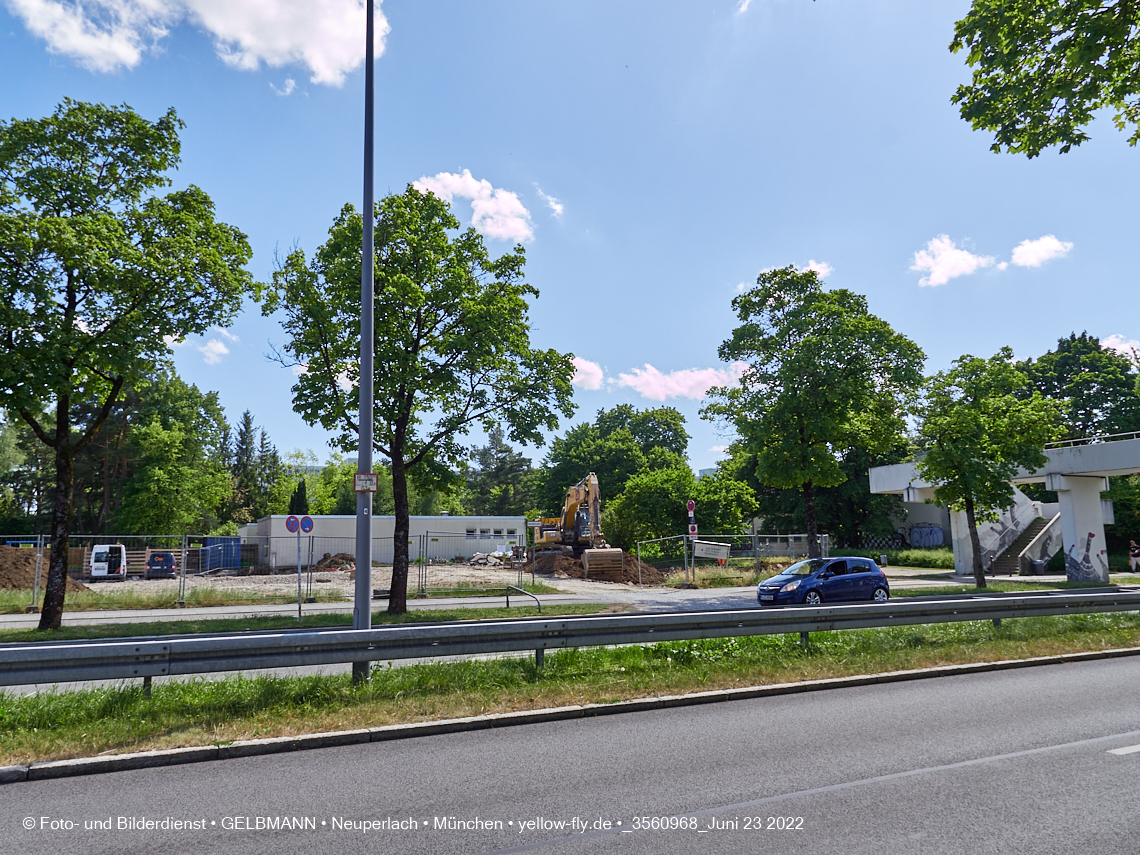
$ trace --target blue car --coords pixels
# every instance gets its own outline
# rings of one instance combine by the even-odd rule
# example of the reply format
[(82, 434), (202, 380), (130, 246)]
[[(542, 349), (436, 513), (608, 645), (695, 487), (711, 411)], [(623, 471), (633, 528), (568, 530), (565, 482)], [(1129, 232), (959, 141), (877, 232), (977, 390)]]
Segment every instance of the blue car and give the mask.
[(825, 602), (867, 601), (886, 602), (890, 596), (889, 582), (874, 560), (865, 558), (841, 557), (825, 559), (809, 559), (798, 563), (777, 575), (766, 580), (758, 586), (757, 596), (760, 606), (790, 605), (795, 604), (818, 605)]

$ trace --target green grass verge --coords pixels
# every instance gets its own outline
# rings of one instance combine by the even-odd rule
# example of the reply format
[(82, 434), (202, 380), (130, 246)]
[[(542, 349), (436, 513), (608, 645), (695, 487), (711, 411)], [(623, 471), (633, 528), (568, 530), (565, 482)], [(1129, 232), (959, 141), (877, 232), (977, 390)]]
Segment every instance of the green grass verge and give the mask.
[(277, 736), (595, 702), (890, 671), (957, 663), (997, 660), (1140, 645), (1140, 615), (1131, 613), (1005, 620), (999, 628), (987, 621), (813, 634), (806, 649), (795, 635), (699, 640), (617, 648), (571, 649), (548, 653), (544, 668), (538, 669), (531, 658), (466, 661), (377, 668), (370, 683), (355, 686), (347, 676), (176, 681), (156, 684), (149, 698), (137, 683), (114, 688), (23, 696), (0, 695), (0, 765), (104, 753), (224, 743), (238, 739)]
[[(87, 611), (168, 608), (177, 606), (177, 590), (157, 591), (142, 591), (127, 589), (116, 589), (113, 583), (101, 583), (87, 591), (68, 591), (65, 597), (65, 608), (70, 611)], [(186, 606), (193, 607), (263, 604), (296, 601), (296, 595), (260, 595), (256, 593), (203, 587), (196, 587), (186, 590)], [(25, 589), (0, 589), (0, 613), (23, 613), (26, 607), (32, 604), (32, 591)], [(344, 601), (345, 597), (313, 590), (317, 602)]]
[(969, 585), (950, 585), (912, 589), (892, 588), (891, 597), (898, 597), (998, 593), (1022, 593), (1035, 590), (1075, 589), (1104, 587), (1101, 583), (1093, 582), (1043, 581), (1039, 579), (1031, 580), (1027, 578), (1026, 582), (990, 581), (985, 588)]
[[(57, 630), (19, 629), (0, 630), (0, 643), (27, 643), (102, 638), (113, 638), (252, 631), (285, 630), (301, 628), (352, 627), (352, 614), (305, 615), (300, 624), (295, 617), (282, 616), (166, 621), (93, 625), (64, 626)], [(588, 614), (611, 610), (611, 606), (596, 604), (546, 606), (541, 613), (533, 606), (518, 606), (510, 608), (413, 609), (402, 615), (391, 615), (386, 612), (374, 612), (372, 618), (373, 626), (399, 624), (467, 620), (486, 620), (532, 616)]]

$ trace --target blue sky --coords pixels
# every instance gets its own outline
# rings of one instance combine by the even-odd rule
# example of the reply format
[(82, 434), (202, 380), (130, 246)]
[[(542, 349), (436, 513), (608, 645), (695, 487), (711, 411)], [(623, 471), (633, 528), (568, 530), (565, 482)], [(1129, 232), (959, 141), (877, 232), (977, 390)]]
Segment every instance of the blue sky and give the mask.
[[(377, 61), (377, 192), (400, 192), (411, 181), (451, 194), (457, 216), (483, 230), (493, 253), (524, 241), (529, 279), (542, 292), (531, 311), (533, 345), (573, 352), (581, 360), (574, 422), (619, 403), (675, 406), (687, 416), (693, 467), (713, 466), (730, 437), (697, 416), (703, 390), (734, 375), (715, 353), (734, 325), (730, 299), (767, 267), (816, 265), (827, 285), (866, 294), (872, 310), (920, 344), (934, 372), (964, 353), (989, 356), (1006, 344), (1021, 358), (1040, 355), (1074, 330), (1124, 344), (1138, 340), (1135, 201), (1140, 195), (1140, 156), (1105, 117), (1092, 124), (1091, 141), (1065, 156), (1050, 152), (1035, 159), (989, 152), (990, 138), (961, 121), (949, 99), (969, 71), (946, 47), (968, 0), (909, 2), (818, 0), (709, 0), (705, 2), (384, 2), (380, 8), (384, 47)], [(363, 7), (353, 0), (91, 0), (0, 0), (0, 117), (47, 116), (64, 97), (131, 106), (152, 120), (172, 105), (187, 124), (175, 186), (196, 183), (214, 197), (220, 217), (251, 236), (254, 276), (268, 279), (276, 250), (318, 247), (343, 203), (361, 204)], [(281, 449), (327, 451), (325, 433), (307, 426), (291, 409), (292, 374), (264, 357), (283, 337), (280, 327), (251, 304), (234, 325), (175, 348), (179, 374), (204, 389), (217, 390), (232, 421), (247, 407)]]

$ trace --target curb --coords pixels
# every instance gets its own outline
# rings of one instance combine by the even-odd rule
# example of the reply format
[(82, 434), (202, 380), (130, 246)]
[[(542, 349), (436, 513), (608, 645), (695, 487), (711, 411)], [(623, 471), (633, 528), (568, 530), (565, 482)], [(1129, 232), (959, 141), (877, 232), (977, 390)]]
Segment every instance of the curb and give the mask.
[(222, 745), (182, 748), (83, 758), (0, 767), (0, 784), (51, 779), (292, 752), (296, 751), (569, 720), (775, 696), (1032, 667), (1139, 656), (1140, 648), (1126, 648), (1023, 659), (954, 665), (874, 674), (639, 699), (608, 704), (590, 704), (360, 729), (238, 741)]

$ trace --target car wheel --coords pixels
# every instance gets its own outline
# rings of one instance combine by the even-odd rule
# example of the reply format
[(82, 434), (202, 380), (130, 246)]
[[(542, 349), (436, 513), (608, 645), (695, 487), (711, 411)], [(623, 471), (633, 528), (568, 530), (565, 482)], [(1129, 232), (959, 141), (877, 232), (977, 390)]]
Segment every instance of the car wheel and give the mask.
[(889, 593), (887, 589), (880, 586), (881, 587), (876, 587), (873, 593), (873, 601), (880, 603), (884, 603), (888, 601), (889, 597)]
[(822, 604), (822, 598), (819, 592), (815, 591), (810, 591), (805, 595), (804, 602), (806, 605), (815, 606)]

